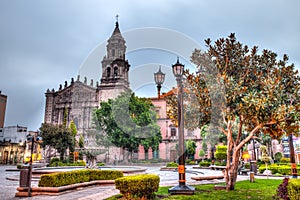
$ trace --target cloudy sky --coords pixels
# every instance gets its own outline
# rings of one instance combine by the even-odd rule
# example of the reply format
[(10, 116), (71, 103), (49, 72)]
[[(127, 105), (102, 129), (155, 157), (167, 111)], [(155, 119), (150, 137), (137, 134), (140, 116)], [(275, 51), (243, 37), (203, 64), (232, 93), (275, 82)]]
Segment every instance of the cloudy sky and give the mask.
[(19, 125), (26, 126), (31, 130), (37, 130), (43, 121), (44, 116), (45, 92), (48, 88), (57, 90), (59, 86), (73, 77), (76, 78), (78, 74), (99, 80), (101, 70), (100, 65), (107, 40), (113, 31), (116, 19), (114, 15), (119, 14), (120, 28), (127, 42), (127, 57), (132, 66), (130, 77), (133, 89), (141, 95), (147, 91), (150, 96), (156, 94), (153, 78), (153, 72), (157, 71), (158, 65), (162, 65), (163, 71), (167, 73), (167, 83), (162, 90), (166, 91), (175, 84), (169, 67), (176, 61), (176, 54), (183, 59), (183, 63), (189, 66), (189, 56), (194, 48), (201, 48), (205, 49), (203, 40), (207, 38), (215, 39), (228, 36), (232, 32), (236, 33), (238, 40), (250, 46), (258, 45), (260, 49), (270, 49), (277, 53), (280, 57), (285, 53), (289, 55), (291, 61), (300, 69), (300, 2), (296, 0), (243, 0), (226, 0), (222, 1), (212, 0), (191, 0), (187, 1), (165, 0), (142, 1), (136, 0), (127, 1), (75, 0), (49, 0), (41, 1), (37, 0), (17, 1), (0, 1), (0, 91), (9, 97), (6, 112), (5, 126)]

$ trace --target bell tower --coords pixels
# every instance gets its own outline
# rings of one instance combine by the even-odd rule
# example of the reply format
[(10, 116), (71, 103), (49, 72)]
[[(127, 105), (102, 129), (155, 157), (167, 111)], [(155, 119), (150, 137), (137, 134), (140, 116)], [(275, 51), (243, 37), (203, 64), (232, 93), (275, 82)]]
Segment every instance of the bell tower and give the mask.
[(119, 27), (118, 18), (117, 14), (117, 19), (114, 30), (110, 38), (108, 39), (107, 50), (106, 54), (101, 62), (102, 66), (102, 73), (101, 82), (98, 87), (99, 95), (99, 101), (107, 101), (108, 99), (117, 97), (120, 93), (128, 89), (129, 89), (129, 80), (128, 76), (130, 65), (127, 60), (125, 60), (126, 47), (124, 38), (121, 34)]

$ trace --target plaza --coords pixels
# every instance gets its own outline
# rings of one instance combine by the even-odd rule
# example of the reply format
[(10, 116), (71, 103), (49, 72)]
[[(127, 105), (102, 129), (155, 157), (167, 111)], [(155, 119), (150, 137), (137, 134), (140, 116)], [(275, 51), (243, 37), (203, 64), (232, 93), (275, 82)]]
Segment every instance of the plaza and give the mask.
[[(80, 200), (94, 200), (105, 199), (109, 197), (114, 195), (119, 194), (119, 190), (115, 189), (115, 186), (96, 186), (84, 188), (81, 188), (77, 190), (73, 190), (56, 196), (50, 196), (44, 195), (36, 196), (29, 198), (23, 198), (15, 197), (15, 193), (17, 192), (16, 188), (19, 187), (19, 171), (6, 171), (6, 169), (16, 169), (16, 167), (7, 165), (3, 166), (3, 164), (0, 168), (0, 179), (4, 181), (2, 183), (0, 186), (0, 199), (5, 200), (30, 199), (48, 199), (58, 199), (71, 200), (75, 199)], [(178, 184), (178, 171), (160, 171), (161, 166), (138, 166), (146, 169), (145, 173), (151, 174), (155, 174), (159, 175), (160, 179), (160, 186), (173, 186)], [(193, 166), (187, 166), (187, 170), (186, 176), (187, 184), (191, 185), (202, 184), (209, 184), (207, 183), (217, 184), (225, 181), (222, 178), (221, 180), (217, 179), (206, 181), (195, 181), (191, 179), (191, 177), (201, 175), (217, 175), (221, 175), (223, 172), (207, 169), (193, 169)], [(243, 176), (239, 175), (237, 179), (238, 181), (245, 180), (249, 180), (249, 176)], [(38, 183), (38, 179), (32, 179), (32, 186), (36, 187)], [(283, 177), (268, 177), (271, 178), (283, 179)], [(263, 176), (257, 176), (254, 178), (266, 178)]]

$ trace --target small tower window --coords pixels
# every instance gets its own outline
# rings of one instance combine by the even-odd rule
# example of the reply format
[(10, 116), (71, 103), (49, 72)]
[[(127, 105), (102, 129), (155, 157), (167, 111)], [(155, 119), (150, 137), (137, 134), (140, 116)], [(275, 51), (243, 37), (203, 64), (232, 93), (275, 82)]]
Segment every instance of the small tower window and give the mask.
[(107, 76), (109, 79), (111, 72), (111, 68), (109, 66), (107, 69)]
[(116, 56), (115, 55), (115, 49), (112, 49), (112, 57)]
[(118, 68), (116, 67), (114, 67), (114, 77), (117, 77), (118, 75)]

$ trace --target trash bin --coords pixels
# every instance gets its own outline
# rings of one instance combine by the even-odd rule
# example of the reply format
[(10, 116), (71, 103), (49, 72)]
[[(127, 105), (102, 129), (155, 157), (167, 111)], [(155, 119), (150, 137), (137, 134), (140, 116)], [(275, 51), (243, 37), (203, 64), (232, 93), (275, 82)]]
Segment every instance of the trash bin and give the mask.
[(254, 172), (250, 172), (250, 182), (254, 182), (255, 180), (254, 176)]
[(257, 166), (256, 161), (250, 161), (251, 165), (250, 163), (250, 171), (254, 172), (255, 176), (257, 173)]
[(22, 187), (28, 187), (28, 169), (21, 169), (20, 171), (19, 186)]

